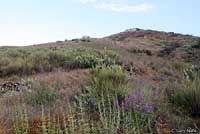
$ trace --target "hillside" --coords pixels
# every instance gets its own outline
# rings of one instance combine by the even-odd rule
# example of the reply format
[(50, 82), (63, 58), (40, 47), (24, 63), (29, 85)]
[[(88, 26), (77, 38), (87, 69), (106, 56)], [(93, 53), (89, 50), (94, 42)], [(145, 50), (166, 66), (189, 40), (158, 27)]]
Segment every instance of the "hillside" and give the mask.
[(106, 38), (113, 40), (121, 47), (124, 47), (128, 49), (148, 50), (153, 52), (157, 52), (161, 54), (159, 55), (166, 56), (170, 57), (172, 59), (183, 60), (187, 61), (192, 62), (199, 65), (199, 49), (200, 39), (199, 37), (195, 37), (191, 35), (184, 35), (172, 32), (165, 32), (157, 31), (147, 30), (137, 29), (138, 28), (134, 29), (127, 30), (118, 34), (113, 35)]
[(54, 42), (43, 44), (33, 45), (36, 47), (58, 46), (67, 45), (94, 45), (92, 46), (98, 45), (107, 47), (112, 48), (123, 48), (129, 51), (151, 51), (151, 53), (156, 54), (162, 56), (169, 57), (169, 59), (181, 60), (182, 61), (191, 62), (199, 65), (200, 63), (198, 62), (200, 57), (199, 54), (199, 47), (200, 37), (198, 37), (190, 35), (185, 35), (177, 33), (171, 32), (167, 32), (151, 30), (145, 30), (137, 28), (132, 28), (134, 29), (128, 29), (123, 32), (112, 35), (102, 38), (91, 38), (88, 36), (84, 37), (81, 39), (76, 39), (61, 41)]
[(128, 134), (136, 133), (141, 134), (146, 133), (165, 134), (174, 133), (171, 131), (185, 130), (188, 128), (192, 129), (196, 132), (200, 130), (200, 55), (200, 37), (169, 32), (146, 30), (136, 28), (102, 38), (93, 38), (86, 36), (80, 39), (76, 39), (60, 41), (21, 47), (0, 47), (0, 106), (2, 109), (0, 112), (0, 134), (20, 134), (26, 132), (25, 134), (49, 134), (50, 130), (53, 134), (68, 133), (78, 134), (99, 133)]

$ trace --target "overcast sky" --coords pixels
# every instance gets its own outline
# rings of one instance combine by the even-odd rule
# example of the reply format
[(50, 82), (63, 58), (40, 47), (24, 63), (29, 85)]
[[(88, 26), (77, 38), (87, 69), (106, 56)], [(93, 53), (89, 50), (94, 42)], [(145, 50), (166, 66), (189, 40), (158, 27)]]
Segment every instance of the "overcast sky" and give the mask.
[(7, 45), (28, 45), (68, 39), (81, 37), (87, 35), (94, 37), (101, 37), (116, 33), (127, 29), (136, 27), (146, 29), (151, 29), (189, 34), (200, 36), (200, 0), (0, 0), (0, 46)]

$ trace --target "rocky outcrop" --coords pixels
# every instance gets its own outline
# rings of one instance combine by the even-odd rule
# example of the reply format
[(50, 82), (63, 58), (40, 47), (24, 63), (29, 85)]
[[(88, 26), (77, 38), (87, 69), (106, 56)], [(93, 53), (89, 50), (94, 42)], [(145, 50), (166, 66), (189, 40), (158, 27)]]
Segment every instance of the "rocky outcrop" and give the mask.
[(12, 96), (17, 95), (24, 91), (28, 89), (28, 87), (23, 84), (19, 82), (5, 81), (6, 82), (0, 83), (0, 96)]

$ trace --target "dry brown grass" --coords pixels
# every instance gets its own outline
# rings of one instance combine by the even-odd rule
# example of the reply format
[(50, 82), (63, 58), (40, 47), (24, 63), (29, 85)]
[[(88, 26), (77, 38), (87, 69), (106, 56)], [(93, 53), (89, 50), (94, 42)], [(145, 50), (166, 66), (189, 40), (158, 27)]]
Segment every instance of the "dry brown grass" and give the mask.
[(83, 85), (88, 82), (90, 76), (89, 69), (76, 69), (78, 70), (73, 70), (66, 72), (64, 72), (60, 70), (50, 73), (39, 74), (37, 75), (31, 76), (31, 78), (38, 80), (42, 83), (44, 83), (50, 85), (55, 82), (58, 82), (59, 86), (57, 90), (58, 94), (64, 94), (65, 99), (63, 100), (69, 100), (69, 98), (73, 93), (76, 89), (77, 89), (82, 85)]
[[(53, 106), (50, 111), (54, 113), (60, 113), (60, 111), (64, 111), (66, 110), (66, 106), (69, 102), (69, 100), (71, 96), (74, 92), (77, 89), (82, 85), (88, 82), (88, 80), (90, 76), (89, 70), (87, 69), (76, 69), (78, 70), (74, 70), (68, 71), (69, 72), (58, 70), (60, 71), (55, 71), (50, 73), (46, 73), (29, 76), (29, 78), (36, 80), (48, 85), (52, 85), (55, 81), (59, 83), (58, 89), (56, 89), (57, 94), (59, 94), (63, 96), (62, 100), (59, 100), (58, 103)], [(41, 124), (41, 117), (37, 115), (41, 115), (41, 113), (40, 109), (39, 109), (27, 104), (24, 101), (23, 96), (13, 96), (11, 97), (1, 97), (0, 100), (0, 109), (1, 107), (0, 114), (0, 134), (11, 134), (12, 130), (12, 123), (16, 110), (17, 106), (21, 105), (25, 105), (28, 114), (30, 118), (29, 122), (30, 126), (30, 134), (37, 134), (37, 130), (39, 129), (39, 125)], [(59, 117), (60, 117), (64, 114), (60, 114)], [(50, 109), (45, 110), (48, 112), (49, 110)]]

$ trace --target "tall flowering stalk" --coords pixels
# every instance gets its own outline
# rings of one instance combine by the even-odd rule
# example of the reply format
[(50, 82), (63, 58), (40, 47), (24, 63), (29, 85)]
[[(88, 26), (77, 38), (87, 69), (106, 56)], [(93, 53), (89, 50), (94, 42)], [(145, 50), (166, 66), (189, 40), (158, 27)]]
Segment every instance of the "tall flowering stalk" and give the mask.
[(135, 90), (135, 91), (131, 93), (132, 94), (126, 96), (121, 100), (120, 100), (116, 97), (112, 97), (112, 103), (115, 109), (119, 111), (120, 113), (120, 122), (123, 124), (121, 129), (124, 130), (132, 128), (135, 131), (137, 131), (137, 133), (141, 133), (139, 130), (146, 128), (150, 131), (151, 125), (155, 118), (155, 115), (153, 111), (155, 107), (155, 105), (154, 101), (157, 95), (155, 91), (151, 90)]

